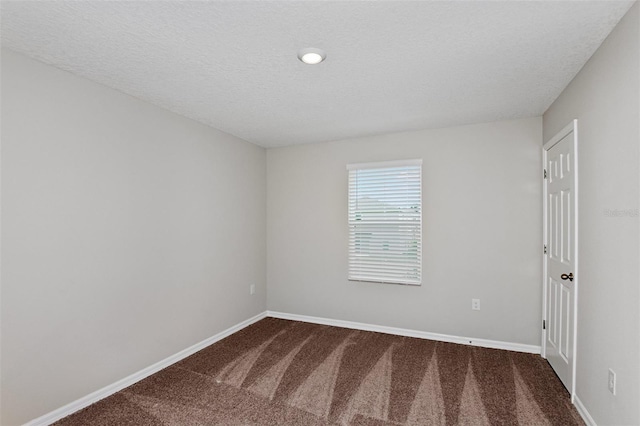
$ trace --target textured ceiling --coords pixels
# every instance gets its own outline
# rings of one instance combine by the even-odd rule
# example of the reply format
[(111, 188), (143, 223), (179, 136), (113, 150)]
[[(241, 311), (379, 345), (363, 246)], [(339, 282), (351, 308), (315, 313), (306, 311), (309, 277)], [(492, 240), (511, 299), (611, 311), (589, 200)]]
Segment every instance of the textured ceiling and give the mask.
[[(11, 49), (101, 83), (255, 143), (267, 147), (341, 139), (367, 135), (541, 115), (583, 65), (633, 3), (626, 1), (544, 1), (350, 2), (299, 1), (295, 2), (73, 1), (2, 1), (2, 43)], [(327, 61), (315, 66), (303, 65), (295, 55), (303, 47), (317, 47), (327, 51)]]

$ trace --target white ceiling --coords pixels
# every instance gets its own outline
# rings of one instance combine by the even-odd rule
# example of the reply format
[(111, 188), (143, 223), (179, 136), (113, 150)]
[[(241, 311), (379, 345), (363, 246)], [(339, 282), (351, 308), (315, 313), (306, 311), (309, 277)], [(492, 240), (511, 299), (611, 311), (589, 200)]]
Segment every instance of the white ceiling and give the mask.
[[(633, 3), (629, 1), (504, 1), (388, 2), (260, 1), (255, 2), (113, 1), (48, 2), (2, 1), (2, 43), (7, 47), (266, 147), (332, 140), (383, 133), (483, 122), (541, 115), (584, 64)], [(327, 61), (315, 66), (304, 65), (295, 57), (298, 49), (313, 46), (327, 51)]]

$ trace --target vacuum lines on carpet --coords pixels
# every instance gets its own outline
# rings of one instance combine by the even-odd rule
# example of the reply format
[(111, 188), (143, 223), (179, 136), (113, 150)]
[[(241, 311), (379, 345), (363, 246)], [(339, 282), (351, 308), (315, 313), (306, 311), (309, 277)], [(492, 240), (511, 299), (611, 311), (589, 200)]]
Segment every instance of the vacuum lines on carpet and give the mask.
[(491, 349), (271, 318), (266, 318), (127, 388), (59, 421), (58, 425), (411, 425), (584, 425), (570, 401), (569, 395), (547, 362), (538, 355)]

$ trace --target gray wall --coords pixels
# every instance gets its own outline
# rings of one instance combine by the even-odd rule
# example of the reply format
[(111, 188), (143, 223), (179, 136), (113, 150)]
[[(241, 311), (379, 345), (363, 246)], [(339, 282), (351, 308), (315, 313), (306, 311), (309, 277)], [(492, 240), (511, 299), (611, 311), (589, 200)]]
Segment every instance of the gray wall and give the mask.
[[(18, 424), (35, 418), (137, 371), (265, 310), (266, 297), (265, 278), (265, 151), (259, 147), (76, 76), (2, 50), (2, 417), (2, 425)], [(249, 296), (249, 284), (257, 285), (257, 295)]]
[[(541, 310), (542, 221), (541, 214), (541, 158), (542, 118), (528, 119), (406, 133), (267, 150), (267, 221), (268, 243), (267, 256), (268, 308), (272, 310), (462, 336), (536, 345), (540, 344)], [(420, 287), (347, 281), (347, 163), (423, 158), (423, 283)], [(471, 311), (471, 298), (481, 298), (481, 311)]]
[[(579, 281), (576, 394), (599, 425), (640, 425), (640, 368), (639, 219), (636, 212), (640, 206), (639, 197), (640, 130), (639, 126), (640, 72), (640, 4), (635, 4), (576, 77), (544, 115), (544, 137), (547, 141), (574, 118), (578, 118), (579, 202)], [(617, 397), (610, 394), (607, 388), (608, 367), (617, 373)], [(605, 210), (633, 210), (619, 217), (606, 216)]]
[[(139, 370), (266, 309), (456, 335), (536, 345), (540, 343), (541, 272), (541, 206), (540, 145), (576, 117), (579, 121), (580, 201), (580, 273), (577, 395), (598, 424), (639, 424), (640, 294), (640, 224), (633, 212), (640, 207), (639, 8), (637, 3), (544, 116), (544, 139), (539, 118), (413, 132), (310, 145), (264, 150), (241, 140), (104, 87), (5, 50), (2, 54), (2, 306), (2, 425), (18, 424), (46, 413)], [(346, 163), (423, 158), (424, 218), (423, 284), (419, 287), (347, 282)], [(618, 373), (618, 396), (607, 392), (607, 368)], [(471, 311), (470, 298), (481, 298), (482, 311)], [(632, 211), (616, 217), (605, 216), (605, 210)], [(250, 284), (257, 284), (257, 295), (249, 296)]]

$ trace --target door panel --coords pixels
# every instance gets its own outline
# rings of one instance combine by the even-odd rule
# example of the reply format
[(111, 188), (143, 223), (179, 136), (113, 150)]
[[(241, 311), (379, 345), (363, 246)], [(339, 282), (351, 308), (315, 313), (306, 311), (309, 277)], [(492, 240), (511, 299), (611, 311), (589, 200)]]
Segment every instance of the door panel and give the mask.
[(575, 349), (576, 287), (576, 246), (575, 242), (576, 232), (576, 198), (575, 131), (572, 127), (569, 131), (565, 130), (562, 137), (553, 138), (558, 142), (545, 145), (545, 168), (547, 172), (545, 183), (546, 201), (546, 232), (547, 254), (545, 258), (546, 271), (545, 282), (545, 306), (547, 327), (545, 341), (545, 356), (567, 389), (573, 395), (575, 371)]
[(559, 349), (559, 353), (563, 360), (567, 362), (570, 355), (569, 345), (570, 341), (570, 332), (569, 327), (570, 323), (571, 305), (570, 307), (571, 299), (570, 290), (566, 286), (562, 285), (560, 286), (561, 296), (560, 298), (561, 302), (561, 308), (559, 313), (563, 316), (558, 325), (563, 327), (560, 334), (565, 338), (560, 338), (561, 344)]
[(571, 216), (572, 212), (571, 205), (571, 190), (561, 190), (562, 208), (561, 207), (562, 215), (561, 225), (563, 229), (561, 233), (562, 237), (561, 252), (561, 262), (566, 265), (571, 265), (571, 257), (572, 247), (571, 240), (572, 236), (571, 227)]
[(559, 290), (557, 282), (551, 278), (549, 278), (549, 284), (548, 297), (549, 303), (547, 311), (548, 313), (548, 342), (552, 347), (556, 348), (558, 340), (557, 338), (558, 334), (558, 322), (556, 318), (557, 312), (556, 305), (557, 307), (557, 297)]

